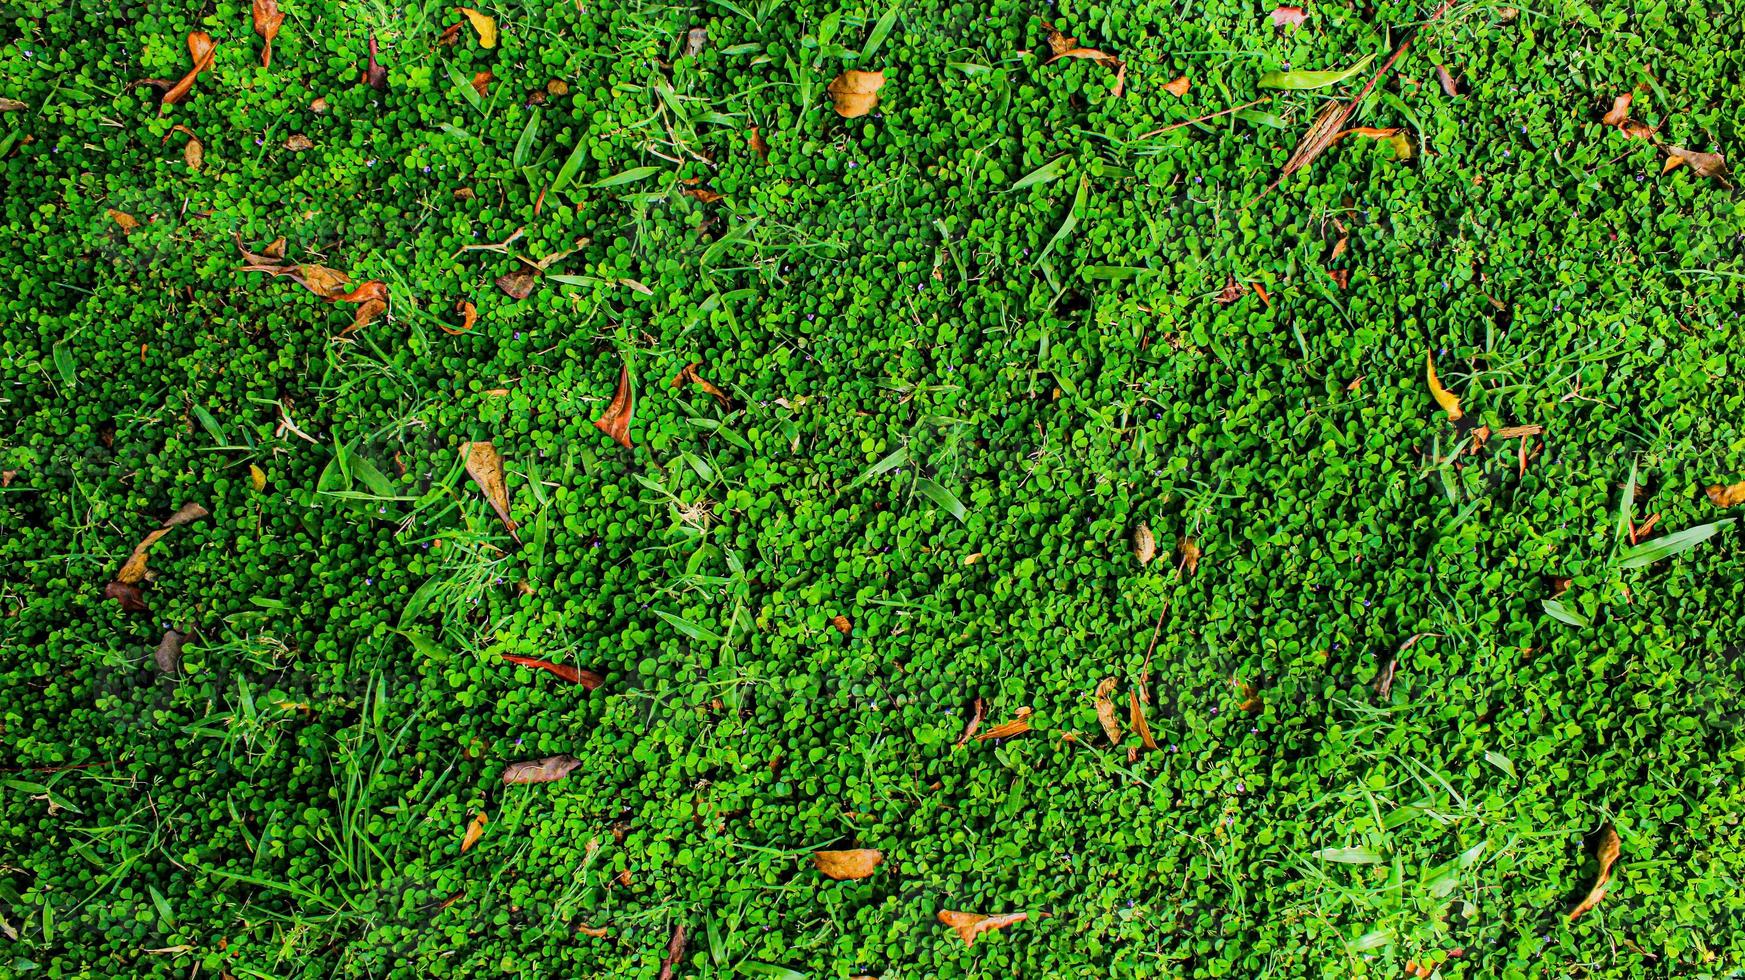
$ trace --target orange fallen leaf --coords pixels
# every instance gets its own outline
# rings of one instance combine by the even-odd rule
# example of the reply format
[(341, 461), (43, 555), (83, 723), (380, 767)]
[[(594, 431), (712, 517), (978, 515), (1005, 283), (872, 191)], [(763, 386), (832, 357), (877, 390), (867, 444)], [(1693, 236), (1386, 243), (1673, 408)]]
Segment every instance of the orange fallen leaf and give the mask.
[(262, 67), (270, 67), (272, 52), (272, 43), (279, 31), (284, 20), (284, 14), (278, 9), (277, 0), (252, 0), (252, 11), (253, 29), (264, 41), (261, 57)]
[(1264, 702), (1256, 688), (1247, 682), (1241, 682), (1236, 685), (1242, 699), (1238, 705), (1239, 710), (1252, 714), (1260, 713), (1264, 707)]
[(1427, 384), (1434, 400), (1446, 412), (1450, 422), (1458, 422), (1463, 416), (1459, 398), (1442, 385), (1435, 371), (1432, 355), (1426, 351), (1426, 368)]
[(352, 322), (336, 336), (343, 338), (366, 327), (376, 319), (386, 308), (386, 304), (379, 300), (368, 300), (358, 306)]
[(444, 332), (451, 335), (457, 335), (464, 334), (471, 330), (477, 319), (477, 311), (475, 306), (472, 302), (465, 300), (458, 300), (455, 305), (455, 311), (462, 315), (462, 325), (458, 328), (453, 328), (444, 323), (438, 322), (439, 328)]
[(1189, 90), (1191, 83), (1189, 77), (1185, 75), (1181, 75), (1167, 83), (1163, 86), (1166, 91), (1179, 98), (1185, 96)]
[(1142, 747), (1146, 750), (1156, 750), (1158, 746), (1149, 728), (1138, 691), (1130, 691), (1129, 724), (1141, 740)]
[(480, 811), (471, 822), (466, 831), (461, 846), (461, 853), (465, 853), (471, 849), (482, 836), (487, 822), (486, 812)]
[(1182, 566), (1189, 575), (1195, 573), (1203, 553), (1201, 548), (1192, 537), (1184, 537), (1179, 541), (1177, 550)]
[(854, 70), (845, 70), (828, 85), (827, 90), (837, 114), (845, 118), (856, 118), (868, 114), (877, 104), (879, 91), (886, 82), (882, 71), (869, 72)]
[(634, 406), (634, 397), (627, 364), (621, 366), (621, 371), (616, 391), (606, 410), (594, 423), (595, 427), (627, 449), (633, 448), (629, 433)]
[(813, 863), (819, 872), (833, 880), (859, 880), (871, 876), (883, 860), (882, 851), (875, 849), (856, 849), (839, 851), (827, 850), (815, 851), (812, 856)]
[(438, 45), (452, 47), (458, 43), (461, 31), (468, 25), (465, 19), (445, 26), (438, 38)]
[(670, 387), (677, 389), (689, 384), (697, 386), (713, 398), (724, 409), (732, 410), (733, 401), (722, 389), (700, 376), (699, 370), (702, 366), (702, 362), (691, 362), (680, 370), (670, 382)]
[(174, 105), (179, 103), (189, 94), (196, 79), (199, 75), (212, 67), (215, 61), (215, 44), (211, 36), (203, 32), (195, 31), (188, 34), (187, 41), (194, 67), (162, 96), (160, 106)]
[(105, 213), (126, 235), (140, 227), (141, 223), (133, 215), (114, 209), (107, 209)]
[(1706, 488), (1706, 494), (1713, 504), (1723, 508), (1736, 506), (1745, 502), (1745, 480), (1731, 485), (1712, 485)]
[(1336, 269), (1332, 270), (1328, 270), (1328, 274), (1333, 280), (1338, 288), (1342, 290), (1349, 288), (1350, 278), (1350, 270), (1346, 269)]
[(748, 142), (750, 149), (760, 157), (767, 160), (770, 150), (770, 146), (761, 134), (759, 127), (754, 126), (750, 128)]
[(495, 79), (492, 70), (487, 69), (476, 73), (470, 83), (472, 88), (480, 98), (487, 98), (490, 83)]
[(1630, 118), (1629, 111), (1635, 92), (1631, 91), (1615, 97), (1612, 108), (1602, 117), (1602, 123), (1609, 126), (1622, 127)]
[(1028, 913), (1010, 913), (992, 916), (954, 911), (940, 911), (937, 916), (939, 921), (955, 931), (967, 945), (973, 945), (979, 935), (1028, 920)]
[(1099, 682), (1096, 692), (1096, 711), (1099, 722), (1112, 747), (1118, 746), (1123, 736), (1112, 697), (1118, 682), (1115, 678), (1111, 677)]
[(176, 527), (209, 516), (209, 511), (201, 505), (189, 503), (184, 505), (148, 535), (135, 547), (105, 590), (104, 597), (116, 599), (124, 608), (133, 611), (145, 611), (139, 585), (147, 576), (147, 559), (150, 548)]
[(684, 195), (692, 197), (705, 204), (714, 203), (723, 199), (724, 195), (711, 189), (695, 187), (681, 189)]
[(1227, 305), (1240, 299), (1247, 291), (1242, 285), (1237, 282), (1233, 274), (1230, 274), (1227, 279), (1227, 284), (1217, 296), (1215, 301), (1222, 305)]
[(383, 91), (387, 88), (388, 75), (386, 67), (378, 62), (379, 47), (376, 37), (372, 34), (368, 37), (368, 59), (364, 75), (361, 80), (377, 91)]
[(464, 443), (460, 449), (467, 473), (479, 487), (513, 539), (518, 543), (517, 525), (510, 515), (509, 500), (504, 479), (501, 456), (490, 441)]
[(506, 785), (518, 785), (547, 783), (562, 779), (582, 763), (572, 755), (562, 754), (533, 760), (512, 763), (503, 771), (502, 782)]
[(838, 614), (832, 617), (830, 621), (833, 626), (843, 635), (849, 635), (852, 631), (852, 625), (850, 620), (846, 616)]
[(1028, 706), (1017, 709), (1013, 720), (995, 726), (987, 731), (974, 736), (976, 741), (1008, 738), (1031, 731), (1030, 718), (1033, 712)]
[(979, 696), (973, 699), (971, 714), (967, 720), (963, 731), (954, 746), (961, 747), (967, 745), (976, 734), (985, 717), (985, 701)]
[(593, 938), (604, 938), (609, 934), (609, 930), (604, 927), (592, 927), (584, 923), (577, 925), (576, 932)]
[(1261, 300), (1265, 307), (1270, 308), (1270, 299), (1268, 293), (1260, 283), (1256, 282), (1251, 284), (1252, 289)]
[(1602, 826), (1595, 847), (1595, 852), (1599, 865), (1594, 881), (1585, 897), (1568, 915), (1567, 921), (1572, 922), (1581, 915), (1597, 906), (1606, 894), (1611, 880), (1613, 867), (1621, 853), (1621, 841), (1613, 825), (1608, 822)]

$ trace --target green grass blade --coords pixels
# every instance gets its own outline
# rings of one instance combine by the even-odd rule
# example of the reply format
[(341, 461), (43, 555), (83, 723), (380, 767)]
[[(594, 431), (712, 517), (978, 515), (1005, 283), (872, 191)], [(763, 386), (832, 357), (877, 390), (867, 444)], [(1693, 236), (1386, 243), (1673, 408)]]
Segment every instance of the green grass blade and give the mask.
[(1568, 625), (1580, 628), (1591, 626), (1591, 621), (1586, 617), (1558, 599), (1552, 598), (1544, 600), (1542, 604), (1545, 612), (1555, 619)]
[(1070, 154), (1064, 154), (1042, 165), (1020, 179), (1009, 188), (1010, 191), (1018, 191), (1029, 187), (1054, 181), (1064, 175), (1071, 162), (1072, 158)]
[(1314, 851), (1313, 856), (1321, 860), (1335, 863), (1367, 865), (1384, 863), (1382, 857), (1372, 850), (1364, 847), (1335, 847)]
[(961, 523), (967, 523), (967, 512), (963, 504), (948, 490), (928, 477), (916, 481), (916, 489), (954, 517)]
[(1620, 556), (1619, 567), (1625, 569), (1638, 568), (1680, 554), (1693, 548), (1712, 537), (1721, 529), (1733, 523), (1735, 519), (1730, 518), (1682, 530), (1672, 534), (1642, 542), (1625, 550)]
[(662, 168), (651, 166), (644, 166), (630, 169), (603, 179), (589, 186), (596, 188), (610, 188), (640, 181), (662, 172)]
[(859, 55), (859, 62), (864, 65), (875, 55), (891, 32), (901, 12), (901, 2), (896, 2), (886, 11), (875, 24)]
[(710, 630), (700, 625), (672, 614), (656, 609), (656, 614), (683, 634), (700, 641), (715, 644), (723, 643), (722, 637)]
[(1307, 90), (1335, 85), (1348, 79), (1361, 72), (1374, 57), (1373, 53), (1347, 69), (1338, 71), (1304, 71), (1300, 70), (1267, 72), (1257, 81), (1257, 86), (1264, 89)]
[(528, 121), (524, 127), (512, 154), (512, 166), (518, 169), (523, 166), (540, 126), (541, 114), (535, 112), (529, 116)]
[(908, 449), (905, 445), (893, 451), (870, 467), (844, 489), (844, 492), (855, 489), (870, 480), (884, 473), (904, 465), (909, 459)]

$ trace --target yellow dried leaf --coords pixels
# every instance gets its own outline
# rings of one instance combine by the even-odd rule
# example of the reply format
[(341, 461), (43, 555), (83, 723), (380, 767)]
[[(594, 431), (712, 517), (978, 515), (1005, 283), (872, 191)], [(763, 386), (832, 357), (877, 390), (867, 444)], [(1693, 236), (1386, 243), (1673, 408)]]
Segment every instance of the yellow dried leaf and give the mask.
[(812, 858), (814, 866), (825, 876), (833, 880), (859, 880), (871, 876), (883, 860), (882, 851), (875, 849), (856, 849), (839, 851), (823, 850), (814, 852)]
[(1426, 369), (1427, 383), (1434, 400), (1447, 414), (1450, 421), (1457, 421), (1463, 417), (1459, 398), (1442, 386), (1434, 368), (1432, 355), (1426, 351)]
[(1745, 502), (1745, 480), (1731, 485), (1712, 485), (1706, 488), (1707, 497), (1718, 507), (1733, 507)]
[(1143, 567), (1155, 558), (1156, 551), (1155, 537), (1145, 522), (1140, 522), (1133, 531), (1132, 542), (1135, 557)]
[(266, 473), (257, 464), (250, 464), (249, 468), (251, 484), (256, 493), (264, 491), (267, 481)]
[(938, 914), (939, 921), (955, 931), (967, 945), (973, 945), (978, 935), (1028, 920), (1028, 913), (1011, 913), (991, 916), (971, 913), (941, 910)]
[(1013, 720), (1003, 723), (974, 736), (977, 741), (1006, 738), (1012, 737), (1030, 731), (1030, 717), (1033, 713), (1030, 707), (1020, 707), (1016, 712)]
[(498, 34), (495, 19), (471, 8), (457, 8), (459, 13), (465, 16), (479, 37), (481, 47), (488, 49), (496, 47), (498, 40)]
[(830, 622), (838, 631), (844, 635), (849, 635), (852, 631), (852, 623), (846, 616), (838, 614), (832, 617)]
[(465, 833), (460, 849), (463, 854), (470, 850), (482, 836), (487, 820), (486, 812), (481, 811), (472, 820)]
[(1100, 682), (1096, 690), (1096, 711), (1099, 722), (1111, 745), (1118, 746), (1123, 734), (1120, 728), (1116, 709), (1112, 697), (1113, 692), (1117, 685), (1117, 679), (1110, 677)]
[(114, 209), (108, 209), (105, 214), (125, 233), (129, 233), (141, 226), (140, 222), (130, 214)]
[(844, 118), (855, 118), (867, 115), (878, 103), (878, 92), (885, 82), (883, 71), (867, 72), (852, 70), (846, 70), (830, 83), (826, 90), (832, 99), (835, 111)]
[(1612, 824), (1608, 822), (1601, 829), (1595, 851), (1599, 864), (1595, 879), (1586, 896), (1568, 915), (1568, 921), (1572, 922), (1581, 915), (1597, 906), (1606, 894), (1611, 879), (1613, 866), (1621, 854), (1621, 841)]
[(1193, 538), (1184, 537), (1179, 541), (1177, 549), (1182, 567), (1189, 575), (1195, 573), (1203, 553), (1201, 548)]
[(466, 470), (470, 476), (479, 487), (513, 539), (518, 543), (517, 525), (510, 516), (509, 501), (504, 480), (501, 456), (490, 441), (464, 443), (461, 449)]

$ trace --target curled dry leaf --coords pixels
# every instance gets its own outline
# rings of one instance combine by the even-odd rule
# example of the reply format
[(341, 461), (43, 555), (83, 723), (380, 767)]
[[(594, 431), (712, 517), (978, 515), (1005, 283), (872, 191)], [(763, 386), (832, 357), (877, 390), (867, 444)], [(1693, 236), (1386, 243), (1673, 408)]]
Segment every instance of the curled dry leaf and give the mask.
[(708, 39), (708, 33), (706, 27), (692, 27), (687, 33), (683, 56), (689, 58), (694, 58), (700, 55), (706, 46)]
[(882, 71), (868, 72), (853, 70), (845, 70), (832, 81), (827, 88), (837, 114), (845, 118), (856, 118), (868, 114), (877, 104), (879, 91), (886, 82)]
[(457, 9), (459, 13), (463, 15), (472, 26), (479, 38), (481, 47), (488, 49), (496, 47), (498, 40), (498, 33), (495, 19), (474, 9), (462, 7)]
[(461, 845), (461, 853), (466, 853), (475, 845), (482, 836), (488, 819), (486, 812), (480, 811), (470, 823), (463, 837)]
[(860, 880), (871, 876), (883, 860), (882, 851), (875, 849), (856, 849), (839, 851), (827, 850), (815, 851), (812, 856), (813, 863), (819, 872), (833, 880)]
[(1298, 6), (1278, 5), (1272, 10), (1269, 16), (1275, 28), (1281, 30), (1287, 27), (1301, 26), (1306, 20), (1306, 10)]
[(178, 105), (191, 91), (195, 81), (199, 75), (212, 67), (215, 61), (215, 44), (211, 36), (203, 32), (195, 31), (188, 34), (187, 40), (193, 67), (184, 77), (164, 92), (160, 105)]
[(973, 945), (979, 935), (1028, 920), (1028, 913), (1010, 913), (992, 916), (970, 913), (943, 910), (938, 913), (939, 921), (953, 930), (962, 938), (967, 945)]
[(569, 94), (570, 88), (566, 81), (559, 79), (554, 79), (547, 82), (545, 88), (547, 94), (552, 97), (559, 97)]
[(541, 659), (503, 653), (502, 659), (507, 662), (521, 666), (546, 671), (564, 680), (581, 685), (588, 691), (593, 691), (604, 683), (605, 678), (596, 672), (567, 665), (557, 664)]
[(1191, 86), (1190, 78), (1184, 74), (1170, 81), (1163, 86), (1166, 91), (1179, 98), (1185, 97)]
[(672, 980), (677, 965), (682, 958), (686, 947), (686, 927), (682, 922), (675, 925), (657, 980)]
[(261, 492), (265, 490), (267, 483), (267, 477), (265, 472), (262, 468), (255, 464), (250, 464), (249, 469), (251, 485), (256, 492)]
[(514, 271), (496, 279), (495, 284), (506, 294), (517, 300), (524, 299), (532, 292), (540, 273), (537, 267), (523, 259), (519, 267)]
[(13, 98), (0, 97), (0, 113), (23, 111), (29, 107), (25, 102)]
[(513, 539), (518, 543), (517, 525), (510, 516), (509, 500), (504, 479), (501, 457), (491, 441), (477, 441), (463, 444), (461, 452), (467, 473), (479, 487)]
[(1062, 33), (1049, 22), (1043, 21), (1052, 55), (1057, 57), (1079, 46), (1076, 38)]
[(771, 147), (761, 134), (759, 127), (753, 126), (749, 131), (748, 145), (752, 151), (762, 158), (767, 160)]
[(188, 138), (184, 146), (183, 154), (185, 163), (194, 171), (200, 171), (203, 167), (203, 145), (192, 129), (182, 124), (176, 124), (163, 138), (161, 143), (167, 143), (170, 137), (177, 133), (185, 134)]
[(560, 754), (539, 759), (512, 763), (504, 771), (502, 779), (503, 785), (515, 785), (548, 783), (562, 779), (581, 764), (580, 760), (568, 754)]
[(1726, 185), (1727, 168), (1722, 154), (1690, 150), (1679, 147), (1666, 147), (1668, 156), (1663, 169), (1663, 174), (1681, 166), (1689, 166), (1692, 171), (1700, 176), (1714, 179)]
[(1444, 65), (1437, 64), (1435, 67), (1438, 81), (1445, 95), (1451, 98), (1458, 98), (1461, 94), (1453, 76)]
[(1328, 274), (1333, 280), (1336, 286), (1342, 290), (1349, 288), (1350, 276), (1351, 274), (1349, 269), (1337, 269), (1333, 270), (1328, 270)]
[(1033, 713), (1032, 709), (1028, 706), (1017, 709), (1014, 719), (997, 725), (985, 732), (980, 733), (974, 736), (976, 741), (1008, 738), (1031, 731), (1030, 718)]
[(978, 696), (973, 699), (971, 713), (960, 736), (955, 744), (958, 748), (967, 745), (976, 734), (985, 717), (985, 701)]
[(105, 213), (125, 234), (130, 233), (140, 227), (141, 223), (133, 215), (114, 209), (107, 209)]
[(1096, 689), (1096, 711), (1099, 722), (1112, 747), (1118, 746), (1123, 736), (1112, 697), (1118, 682), (1115, 678), (1111, 677), (1100, 681)]
[(849, 635), (853, 629), (851, 621), (844, 615), (839, 614), (832, 617), (830, 621), (833, 626), (843, 635)]
[(154, 663), (159, 672), (166, 675), (175, 676), (181, 673), (182, 651), (188, 634), (173, 628), (166, 629), (154, 652)]
[(133, 550), (104, 592), (104, 598), (113, 598), (129, 611), (145, 611), (139, 585), (146, 577), (149, 548), (176, 527), (208, 516), (208, 510), (199, 504), (186, 504), (144, 538)]
[(1426, 351), (1426, 370), (1427, 384), (1434, 401), (1446, 412), (1450, 422), (1459, 422), (1463, 416), (1459, 398), (1442, 385), (1435, 371), (1432, 354)]
[(1156, 554), (1156, 547), (1154, 534), (1145, 522), (1140, 522), (1135, 528), (1131, 537), (1134, 556), (1143, 567), (1153, 560)]
[(438, 37), (438, 45), (452, 47), (458, 43), (461, 32), (468, 23), (463, 19), (446, 26)]
[(142, 591), (137, 584), (113, 581), (105, 586), (102, 598), (106, 600), (114, 599), (125, 612), (145, 612), (149, 611), (143, 600)]
[(633, 448), (629, 433), (634, 407), (634, 396), (627, 364), (622, 366), (615, 394), (604, 413), (594, 421), (594, 426), (626, 449)]
[(455, 328), (439, 322), (440, 329), (447, 334), (454, 335), (464, 334), (470, 331), (476, 322), (477, 316), (476, 306), (468, 300), (458, 300), (455, 305), (455, 311), (461, 315), (462, 319), (461, 327)]
[(270, 67), (273, 41), (278, 34), (284, 20), (284, 14), (278, 9), (277, 0), (252, 0), (252, 11), (253, 29), (264, 41), (261, 57), (262, 67)]
[(1581, 915), (1597, 906), (1606, 894), (1612, 875), (1613, 867), (1621, 853), (1621, 841), (1613, 825), (1609, 821), (1601, 827), (1595, 843), (1595, 855), (1598, 861), (1598, 869), (1594, 881), (1585, 897), (1568, 915), (1568, 921), (1572, 922)]
[(384, 312), (387, 304), (379, 300), (368, 300), (359, 305), (354, 315), (354, 320), (337, 336), (343, 338), (366, 327)]
[(376, 37), (372, 33), (368, 40), (368, 58), (365, 71), (361, 79), (366, 84), (376, 91), (383, 91), (387, 88), (388, 74), (386, 67), (378, 62), (379, 49)]
[(1142, 747), (1146, 750), (1156, 750), (1158, 746), (1152, 734), (1146, 719), (1138, 690), (1130, 691), (1129, 718), (1129, 725), (1133, 729), (1140, 739)]
[(1236, 301), (1247, 293), (1247, 289), (1236, 281), (1234, 274), (1229, 274), (1226, 285), (1216, 297), (1216, 302), (1222, 305), (1227, 305)]
[(1238, 705), (1239, 710), (1252, 714), (1259, 714), (1264, 708), (1264, 702), (1255, 686), (1246, 682), (1241, 682), (1236, 685), (1241, 698)]
[(588, 936), (592, 938), (604, 938), (609, 934), (609, 930), (604, 927), (594, 927), (590, 926), (585, 923), (579, 923), (576, 928), (576, 933)]
[(1633, 100), (1634, 91), (1630, 91), (1616, 97), (1610, 110), (1601, 119), (1602, 123), (1609, 126), (1622, 127), (1629, 121), (1629, 110)]
[(314, 147), (313, 141), (304, 134), (293, 134), (284, 141), (284, 148), (296, 152), (303, 152)]
[(692, 197), (705, 204), (715, 203), (723, 199), (724, 195), (714, 190), (705, 188), (683, 188), (680, 193)]
[(1745, 502), (1745, 481), (1729, 485), (1712, 485), (1706, 488), (1706, 494), (1714, 505), (1725, 508), (1733, 507)]
[(1198, 565), (1203, 553), (1201, 548), (1192, 537), (1184, 537), (1178, 542), (1177, 551), (1182, 568), (1190, 575), (1196, 572)]
[(471, 82), (471, 86), (477, 95), (483, 98), (488, 97), (489, 84), (495, 79), (492, 70), (486, 69), (475, 74)]
[(700, 376), (699, 370), (702, 366), (702, 362), (691, 362), (680, 370), (670, 382), (670, 387), (677, 389), (689, 384), (697, 386), (713, 398), (723, 409), (730, 410), (733, 406), (733, 401), (722, 389)]
[(311, 101), (309, 108), (313, 112), (319, 114), (327, 112), (329, 107), (326, 99), (322, 97), (317, 97)]

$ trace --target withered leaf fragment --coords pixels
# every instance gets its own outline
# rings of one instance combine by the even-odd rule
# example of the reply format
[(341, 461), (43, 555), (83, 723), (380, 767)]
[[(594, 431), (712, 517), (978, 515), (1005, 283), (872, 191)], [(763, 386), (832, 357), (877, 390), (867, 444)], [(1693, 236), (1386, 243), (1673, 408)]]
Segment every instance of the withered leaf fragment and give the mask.
[(512, 763), (504, 770), (502, 781), (504, 785), (515, 785), (548, 783), (562, 779), (581, 764), (580, 760), (568, 754), (560, 754), (539, 759)]
[(1458, 98), (1461, 94), (1455, 79), (1445, 66), (1438, 63), (1435, 67), (1438, 80), (1444, 94), (1451, 98)]
[(492, 70), (486, 69), (475, 74), (471, 82), (471, 87), (480, 98), (488, 97), (489, 84), (495, 79)]
[(253, 29), (264, 41), (261, 57), (262, 67), (270, 67), (272, 52), (272, 44), (282, 25), (285, 15), (278, 9), (277, 0), (252, 0), (252, 11)]
[(1306, 12), (1302, 7), (1281, 5), (1275, 7), (1269, 15), (1275, 29), (1281, 31), (1287, 27), (1301, 26), (1306, 21)]
[(594, 426), (627, 449), (633, 448), (629, 433), (634, 407), (634, 396), (627, 364), (622, 366), (615, 394), (604, 413), (594, 421)]
[(1096, 711), (1099, 722), (1112, 747), (1118, 746), (1123, 736), (1112, 697), (1118, 682), (1115, 678), (1109, 677), (1099, 682), (1096, 691)]
[(1028, 913), (1010, 913), (992, 916), (970, 913), (943, 910), (938, 913), (939, 921), (953, 930), (962, 938), (967, 945), (973, 945), (978, 936), (1028, 919)]
[(871, 876), (884, 859), (882, 851), (875, 849), (854, 849), (850, 850), (821, 850), (813, 853), (812, 860), (818, 871), (832, 880), (859, 880)]
[(530, 294), (536, 283), (539, 273), (537, 268), (524, 260), (520, 260), (522, 264), (514, 271), (496, 279), (495, 284), (506, 294), (517, 300), (524, 299)]
[(680, 370), (670, 382), (670, 387), (677, 389), (689, 384), (697, 386), (713, 398), (725, 410), (731, 410), (734, 404), (732, 399), (720, 388), (700, 376), (699, 370), (702, 366), (701, 362), (691, 362)]
[(176, 124), (163, 138), (160, 142), (166, 144), (171, 136), (177, 133), (185, 134), (188, 138), (184, 146), (183, 154), (185, 163), (193, 170), (197, 172), (203, 168), (204, 159), (203, 155), (204, 147), (192, 129), (182, 124)]
[(152, 545), (169, 533), (173, 528), (208, 516), (208, 510), (199, 504), (186, 504), (144, 538), (133, 550), (105, 591), (103, 597), (116, 599), (127, 611), (145, 611), (139, 585), (146, 577), (148, 552)]
[(708, 39), (708, 33), (706, 27), (692, 27), (687, 33), (683, 56), (687, 58), (694, 58), (700, 55), (706, 46)]
[(1192, 537), (1183, 537), (1178, 544), (1177, 551), (1182, 568), (1190, 575), (1195, 573), (1203, 553), (1201, 548)]
[(1736, 506), (1745, 502), (1745, 480), (1731, 485), (1711, 485), (1706, 488), (1706, 494), (1714, 505), (1725, 508)]
[(1613, 825), (1609, 821), (1602, 826), (1595, 843), (1595, 855), (1598, 861), (1598, 869), (1593, 883), (1585, 897), (1568, 915), (1567, 920), (1572, 922), (1581, 915), (1597, 906), (1604, 897), (1611, 881), (1613, 867), (1621, 853), (1621, 841)]
[(0, 113), (22, 111), (28, 108), (27, 103), (16, 99), (0, 97)]
[(378, 58), (379, 51), (377, 39), (372, 32), (368, 41), (368, 59), (365, 72), (361, 80), (377, 91), (383, 91), (387, 88), (388, 74), (386, 67), (379, 63)]
[(966, 721), (964, 729), (955, 745), (959, 747), (967, 745), (976, 734), (985, 717), (985, 701), (978, 696), (973, 699), (970, 717)]
[(1240, 299), (1248, 290), (1236, 281), (1234, 274), (1229, 274), (1226, 285), (1216, 297), (1216, 302), (1222, 305), (1227, 305)]
[(1663, 169), (1663, 174), (1681, 166), (1688, 166), (1697, 175), (1714, 179), (1728, 186), (1726, 165), (1722, 154), (1691, 150), (1670, 146), (1666, 148), (1668, 156)]
[(1191, 83), (1188, 75), (1182, 75), (1163, 85), (1165, 91), (1178, 98), (1185, 97), (1190, 88)]
[(749, 132), (748, 144), (751, 150), (761, 158), (767, 160), (771, 147), (761, 134), (759, 126), (752, 126)]
[(690, 187), (681, 189), (682, 194), (692, 197), (704, 204), (716, 203), (724, 198), (723, 194), (712, 189), (696, 187)]
[(195, 31), (188, 34), (187, 40), (193, 66), (189, 72), (163, 94), (160, 106), (179, 104), (191, 92), (194, 82), (199, 75), (212, 67), (215, 61), (215, 44), (211, 36), (203, 32)]
[(853, 627), (851, 621), (844, 615), (839, 614), (832, 617), (830, 621), (832, 625), (843, 635), (849, 635), (852, 631)]
[(658, 980), (672, 980), (677, 965), (683, 956), (686, 946), (686, 928), (682, 922), (675, 925), (661, 969), (658, 976)]
[(582, 923), (577, 925), (576, 932), (579, 934), (588, 936), (592, 938), (604, 938), (609, 934), (609, 930), (604, 927), (594, 927)]
[(1146, 750), (1156, 750), (1158, 747), (1149, 728), (1139, 694), (1138, 690), (1134, 690), (1130, 692), (1129, 717), (1129, 724), (1141, 740), (1142, 747)]
[(1134, 555), (1142, 567), (1150, 563), (1154, 558), (1156, 554), (1155, 536), (1146, 522), (1140, 522), (1135, 528), (1132, 534), (1132, 543)]
[(188, 634), (173, 628), (166, 629), (154, 652), (154, 663), (159, 672), (166, 675), (175, 676), (181, 673), (182, 651)]
[(505, 653), (501, 655), (503, 660), (517, 665), (548, 672), (564, 680), (581, 685), (585, 690), (594, 691), (605, 683), (605, 678), (596, 672), (567, 665), (554, 663), (542, 659)]
[(1246, 682), (1242, 682), (1236, 686), (1242, 699), (1238, 705), (1239, 710), (1252, 714), (1259, 714), (1264, 708), (1264, 702), (1255, 686)]
[(106, 214), (125, 234), (130, 233), (140, 227), (141, 223), (133, 215), (114, 209), (107, 209)]
[(1615, 97), (1612, 108), (1601, 118), (1602, 123), (1609, 126), (1622, 127), (1630, 118), (1629, 111), (1635, 92), (1631, 91)]
[(1426, 351), (1426, 370), (1427, 384), (1434, 401), (1446, 412), (1450, 422), (1459, 422), (1463, 416), (1459, 398), (1442, 385), (1435, 371), (1432, 354)]
[(313, 148), (315, 144), (310, 138), (302, 134), (293, 134), (284, 141), (284, 148), (296, 152), (302, 152)]
[(868, 72), (853, 70), (845, 70), (832, 81), (827, 88), (837, 114), (845, 118), (856, 118), (868, 114), (877, 104), (879, 91), (886, 82), (882, 71)]
[(386, 308), (386, 304), (379, 300), (368, 300), (358, 306), (351, 324), (341, 331), (338, 337), (343, 338), (370, 325)]
[(451, 47), (455, 46), (458, 42), (460, 34), (467, 22), (463, 20), (446, 26), (439, 36), (437, 43), (442, 46)]
[(517, 525), (510, 516), (509, 500), (504, 479), (501, 456), (490, 441), (464, 443), (461, 450), (467, 473), (479, 487), (513, 539), (518, 543)]
[(461, 853), (466, 853), (475, 845), (482, 836), (488, 819), (485, 811), (480, 811), (470, 823), (463, 837), (461, 845)]
[(443, 323), (438, 324), (442, 331), (451, 335), (457, 335), (464, 334), (470, 331), (476, 322), (477, 314), (476, 306), (472, 302), (465, 300), (458, 300), (455, 305), (455, 311), (461, 314), (463, 324), (458, 328), (451, 327)]
[(1014, 719), (995, 726), (987, 731), (974, 736), (976, 741), (1008, 738), (1031, 731), (1030, 718), (1033, 712), (1031, 708), (1026, 706), (1016, 710)]

